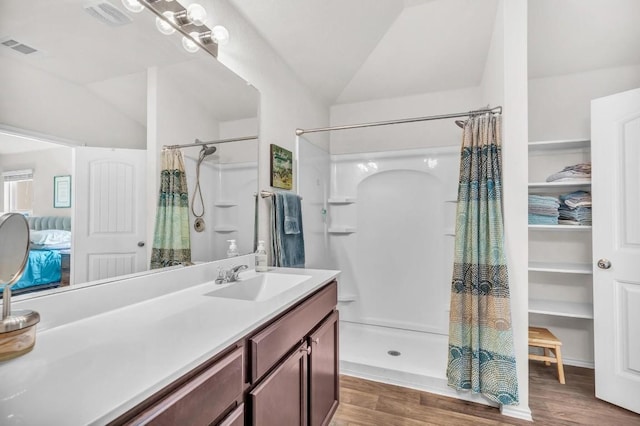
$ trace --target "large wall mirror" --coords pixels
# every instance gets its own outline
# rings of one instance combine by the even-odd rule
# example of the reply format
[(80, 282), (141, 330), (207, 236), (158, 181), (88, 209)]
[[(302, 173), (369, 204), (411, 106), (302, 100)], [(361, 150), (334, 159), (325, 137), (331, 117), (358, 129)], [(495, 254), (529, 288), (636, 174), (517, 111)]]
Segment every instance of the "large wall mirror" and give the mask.
[[(39, 231), (66, 230), (70, 233), (32, 232), (34, 249), (46, 249), (47, 243), (64, 245), (67, 238), (71, 239), (71, 248), (50, 248), (61, 252), (62, 284), (66, 284), (68, 270), (70, 287), (89, 281), (103, 280), (148, 270), (157, 192), (160, 168), (160, 152), (163, 146), (191, 144), (196, 140), (217, 141), (258, 135), (258, 91), (202, 50), (192, 54), (183, 49), (180, 35), (162, 35), (156, 28), (155, 16), (148, 9), (138, 14), (129, 13), (119, 1), (43, 0), (1, 0), (0, 5), (0, 166), (3, 182), (0, 188), (0, 211), (18, 211), (31, 218), (31, 227)], [(194, 211), (204, 219), (204, 230), (197, 232), (190, 214), (192, 261), (205, 262), (226, 257), (227, 240), (236, 239), (241, 254), (253, 251), (258, 158), (258, 139), (208, 145), (208, 154), (200, 161), (200, 147), (183, 148), (190, 204), (195, 194)], [(22, 287), (23, 291), (47, 288), (47, 277)], [(198, 161), (201, 198), (195, 192)], [(70, 180), (71, 189), (62, 185)]]

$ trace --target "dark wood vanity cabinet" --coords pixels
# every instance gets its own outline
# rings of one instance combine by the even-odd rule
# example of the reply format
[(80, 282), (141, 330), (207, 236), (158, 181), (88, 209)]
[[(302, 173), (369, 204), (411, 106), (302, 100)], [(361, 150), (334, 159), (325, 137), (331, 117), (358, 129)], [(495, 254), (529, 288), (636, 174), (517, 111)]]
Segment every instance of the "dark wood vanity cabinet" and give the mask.
[(328, 424), (338, 405), (339, 374), (338, 337), (337, 283), (333, 281), (255, 332), (118, 418), (110, 425), (150, 425), (291, 426), (323, 426)]
[(338, 313), (335, 309), (337, 302), (337, 284), (332, 282), (249, 339), (251, 366), (250, 376), (255, 387), (250, 391), (249, 402), (252, 426), (265, 426), (296, 425), (320, 426), (328, 424), (338, 405), (339, 374), (338, 343)]

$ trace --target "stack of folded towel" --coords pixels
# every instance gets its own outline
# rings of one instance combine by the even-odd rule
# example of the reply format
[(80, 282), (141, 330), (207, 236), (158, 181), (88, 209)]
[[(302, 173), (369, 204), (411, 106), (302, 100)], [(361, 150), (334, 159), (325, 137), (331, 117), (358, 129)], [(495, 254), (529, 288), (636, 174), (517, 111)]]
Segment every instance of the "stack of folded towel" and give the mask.
[(537, 195), (529, 195), (528, 201), (529, 205), (528, 210), (528, 223), (535, 225), (558, 225), (559, 210), (560, 204), (557, 197)]
[(546, 179), (547, 182), (579, 181), (591, 181), (591, 163), (582, 163), (566, 167), (561, 171), (553, 174)]
[(577, 191), (560, 196), (559, 219), (558, 223), (562, 224), (579, 225), (592, 225), (592, 220), (591, 207), (592, 205), (590, 193), (585, 191)]

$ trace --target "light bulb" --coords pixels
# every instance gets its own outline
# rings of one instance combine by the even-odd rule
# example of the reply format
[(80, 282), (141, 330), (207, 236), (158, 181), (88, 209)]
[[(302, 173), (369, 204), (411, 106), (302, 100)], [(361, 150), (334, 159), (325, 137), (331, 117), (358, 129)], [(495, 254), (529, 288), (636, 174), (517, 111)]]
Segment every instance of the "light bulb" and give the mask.
[(144, 6), (137, 0), (122, 0), (122, 3), (125, 8), (131, 12), (138, 13), (143, 11), (144, 10)]
[[(182, 37), (182, 44), (185, 50), (191, 53), (196, 53), (199, 49), (199, 47), (197, 43), (196, 43), (192, 40), (186, 37)], [(200, 36), (198, 32), (191, 32), (189, 35), (196, 40), (199, 40), (199, 36)]]
[(170, 35), (174, 33), (175, 29), (168, 21), (175, 22), (174, 14), (170, 11), (167, 11), (161, 14), (166, 18), (164, 19), (157, 17), (156, 20), (156, 26), (159, 32), (166, 35)]
[(219, 25), (215, 25), (217, 26), (214, 26), (211, 32), (211, 37), (215, 43), (216, 42), (219, 45), (224, 45), (228, 43), (229, 39), (229, 33), (227, 29), (223, 26)]
[(200, 26), (204, 25), (206, 23), (207, 15), (206, 9), (202, 6), (196, 3), (193, 3), (187, 7), (187, 18), (193, 25)]

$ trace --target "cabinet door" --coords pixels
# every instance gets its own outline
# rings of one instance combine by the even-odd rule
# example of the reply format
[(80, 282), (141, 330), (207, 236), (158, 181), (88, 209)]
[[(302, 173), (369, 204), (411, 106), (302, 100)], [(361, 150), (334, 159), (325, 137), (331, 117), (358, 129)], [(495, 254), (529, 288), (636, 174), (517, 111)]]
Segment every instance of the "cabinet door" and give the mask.
[(334, 311), (313, 334), (309, 335), (309, 345), (311, 349), (309, 360), (309, 400), (310, 426), (319, 426), (328, 424), (338, 405), (339, 397), (339, 342), (338, 338), (339, 316), (338, 311)]
[(256, 387), (250, 394), (250, 399), (252, 407), (252, 426), (307, 426), (307, 356), (308, 346), (304, 342)]

